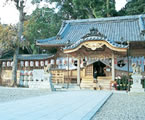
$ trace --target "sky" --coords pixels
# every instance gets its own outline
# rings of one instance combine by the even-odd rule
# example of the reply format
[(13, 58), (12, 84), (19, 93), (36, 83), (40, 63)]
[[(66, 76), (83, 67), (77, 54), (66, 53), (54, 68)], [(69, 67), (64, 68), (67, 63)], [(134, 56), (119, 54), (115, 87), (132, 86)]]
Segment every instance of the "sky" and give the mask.
[[(16, 24), (18, 22), (18, 18), (19, 14), (17, 10), (16, 9), (14, 4), (10, 3), (6, 5), (4, 5), (4, 2), (7, 0), (0, 0), (0, 19), (2, 20), (0, 20), (2, 24)], [(121, 8), (125, 6), (126, 2), (126, 0), (116, 0), (116, 10), (120, 10)], [(28, 2), (26, 6), (27, 6), (26, 10), (27, 10), (26, 12), (30, 14), (33, 12), (31, 11), (35, 9), (35, 7), (31, 7), (33, 6), (29, 3), (31, 2)], [(45, 4), (43, 3), (39, 6), (43, 6)], [(50, 4), (48, 5), (51, 7), (52, 7)], [(30, 1), (31, 0), (27, 0), (29, 1)], [(54, 8), (54, 5), (53, 6)]]

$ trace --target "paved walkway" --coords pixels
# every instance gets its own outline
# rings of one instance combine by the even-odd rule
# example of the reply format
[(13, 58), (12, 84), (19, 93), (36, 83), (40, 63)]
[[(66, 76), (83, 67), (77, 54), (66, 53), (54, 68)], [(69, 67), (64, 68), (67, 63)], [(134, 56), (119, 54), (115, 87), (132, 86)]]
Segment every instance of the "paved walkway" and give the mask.
[(96, 112), (100, 107), (102, 105), (103, 105), (106, 100), (111, 94), (111, 92), (99, 91), (70, 91), (68, 92), (54, 92), (53, 94), (49, 94), (45, 96), (42, 96), (25, 99), (8, 102), (2, 103), (0, 103), (0, 119), (5, 120), (89, 120)]
[(127, 93), (123, 92), (115, 92), (111, 97), (105, 104), (96, 114), (92, 120), (145, 120), (145, 94), (133, 94), (133, 93), (128, 95)]

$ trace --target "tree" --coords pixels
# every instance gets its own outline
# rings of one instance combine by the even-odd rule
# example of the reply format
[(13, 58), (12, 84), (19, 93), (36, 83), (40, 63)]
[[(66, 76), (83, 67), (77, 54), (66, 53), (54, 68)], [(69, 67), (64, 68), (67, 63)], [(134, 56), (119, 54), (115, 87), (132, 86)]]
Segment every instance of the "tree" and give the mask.
[(19, 42), (18, 44), (17, 33), (17, 32), (15, 27), (10, 25), (1, 25), (0, 23), (0, 37), (1, 49), (6, 50), (14, 50), (17, 45), (18, 47)]
[[(27, 13), (24, 13), (24, 10), (27, 0), (6, 0), (6, 3), (11, 2), (15, 3), (15, 5), (16, 7), (19, 12), (19, 20), (17, 33), (17, 37), (18, 43), (22, 40), (23, 36), (23, 26), (25, 18), (25, 14)], [(13, 60), (12, 75), (12, 79), (13, 83), (12, 86), (17, 86), (17, 65), (18, 59), (17, 59), (19, 52), (19, 43), (15, 48), (14, 57), (13, 55)], [(35, 3), (39, 3), (43, 0), (33, 0), (32, 1), (35, 5)]]
[(59, 29), (60, 29), (61, 21), (61, 16), (58, 15), (60, 14), (55, 13), (54, 9), (46, 8), (42, 7), (44, 8), (38, 8), (34, 11), (33, 12), (29, 17), (28, 15), (28, 20), (24, 22), (24, 35), (27, 41), (29, 41), (29, 45), (32, 50), (33, 50), (33, 54), (38, 53), (36, 50), (35, 41), (37, 39), (43, 39), (51, 37), (56, 35)]
[(143, 0), (133, 0), (129, 2), (128, 2), (125, 7), (126, 8), (124, 8), (119, 11), (119, 15), (134, 15), (141, 14), (145, 14), (145, 1)]
[(58, 9), (60, 10), (59, 12), (63, 15), (64, 19), (80, 19), (91, 18), (104, 17), (111, 16), (115, 16), (117, 12), (116, 13), (115, 6), (115, 0), (103, 0), (105, 1), (101, 0), (67, 0), (63, 1), (57, 0), (49, 0), (52, 2), (56, 2), (57, 4)]

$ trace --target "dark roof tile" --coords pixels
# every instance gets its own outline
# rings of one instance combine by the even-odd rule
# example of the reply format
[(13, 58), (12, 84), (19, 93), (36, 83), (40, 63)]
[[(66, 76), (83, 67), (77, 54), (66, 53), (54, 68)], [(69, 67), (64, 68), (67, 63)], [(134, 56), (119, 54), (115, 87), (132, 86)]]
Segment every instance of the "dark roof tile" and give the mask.
[[(42, 40), (38, 40), (37, 43), (39, 45), (55, 45), (53, 44), (61, 45), (62, 43), (64, 46), (69, 39), (72, 45), (73, 44), (80, 40), (83, 36), (87, 34), (92, 27), (94, 27), (98, 29), (100, 33), (104, 34), (107, 38), (108, 39), (117, 42), (121, 41), (121, 39), (122, 37), (124, 41), (145, 41), (145, 36), (141, 35), (141, 31), (144, 29), (145, 25), (144, 26), (145, 20), (145, 15), (139, 16), (141, 15), (136, 15), (134, 16), (126, 16), (118, 17), (102, 18), (92, 19), (74, 20), (70, 20), (64, 21), (64, 24), (58, 34), (62, 37), (61, 38), (60, 40), (55, 39), (57, 38), (55, 37)], [(92, 37), (91, 39), (93, 39)]]

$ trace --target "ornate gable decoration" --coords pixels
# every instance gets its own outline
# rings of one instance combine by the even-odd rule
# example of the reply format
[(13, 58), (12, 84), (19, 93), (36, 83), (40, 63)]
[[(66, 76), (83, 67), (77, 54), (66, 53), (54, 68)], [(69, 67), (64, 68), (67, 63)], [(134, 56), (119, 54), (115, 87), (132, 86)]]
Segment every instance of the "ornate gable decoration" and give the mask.
[(83, 35), (82, 39), (93, 36), (102, 37), (100, 38), (104, 39), (108, 38), (97, 30), (99, 29), (92, 27), (94, 28), (91, 28), (89, 33), (87, 33), (84, 37)]

